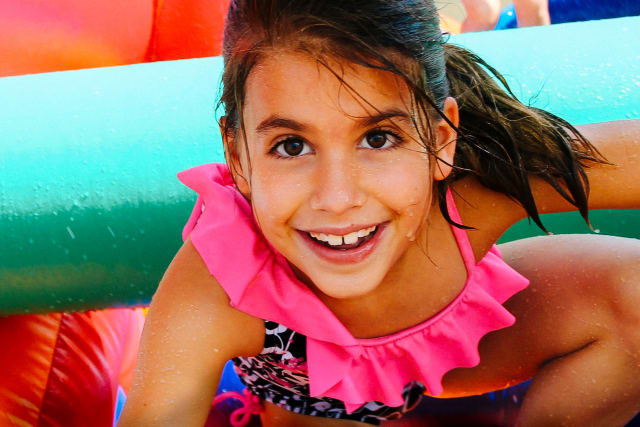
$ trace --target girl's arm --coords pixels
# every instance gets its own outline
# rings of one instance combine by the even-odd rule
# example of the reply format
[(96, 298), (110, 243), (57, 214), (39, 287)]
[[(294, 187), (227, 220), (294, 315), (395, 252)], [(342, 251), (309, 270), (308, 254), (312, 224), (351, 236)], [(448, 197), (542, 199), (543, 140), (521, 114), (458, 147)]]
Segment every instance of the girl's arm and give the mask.
[[(592, 143), (611, 164), (592, 164), (586, 170), (590, 186), (589, 209), (640, 209), (640, 120), (625, 121), (607, 122), (578, 126), (578, 130)], [(468, 233), (475, 254), (479, 260), (508, 228), (520, 220), (526, 218), (527, 214), (522, 206), (502, 193), (492, 191), (472, 177), (466, 177), (453, 184), (457, 198), (456, 203), (465, 224), (476, 228)], [(539, 213), (551, 213), (577, 210), (574, 206), (561, 197), (552, 187), (542, 180), (532, 177), (531, 182), (532, 190)]]
[[(612, 165), (595, 164), (585, 169), (590, 183), (589, 209), (635, 209), (640, 208), (640, 120), (608, 122), (585, 125), (577, 128), (600, 152)], [(558, 212), (575, 210), (575, 207), (562, 198), (558, 193), (547, 184), (534, 178), (532, 181), (533, 193), (540, 213)]]
[(255, 355), (261, 351), (264, 337), (264, 325), (262, 321), (230, 307), (227, 295), (214, 278), (210, 274), (191, 243), (187, 241), (177, 254), (166, 272), (152, 301), (142, 336), (141, 345), (133, 382), (119, 426), (159, 425), (202, 426), (207, 418), (225, 362), (233, 357)]

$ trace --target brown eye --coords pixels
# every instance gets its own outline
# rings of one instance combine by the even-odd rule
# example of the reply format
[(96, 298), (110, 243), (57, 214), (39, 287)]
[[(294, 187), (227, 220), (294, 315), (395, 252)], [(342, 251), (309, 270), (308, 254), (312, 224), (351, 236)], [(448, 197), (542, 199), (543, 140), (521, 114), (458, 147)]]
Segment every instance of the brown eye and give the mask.
[(378, 132), (374, 133), (371, 133), (367, 135), (367, 141), (369, 145), (373, 148), (380, 148), (384, 146), (384, 145), (387, 141), (386, 135), (382, 133)]
[(273, 149), (276, 153), (282, 157), (296, 157), (301, 155), (306, 154), (310, 151), (307, 144), (300, 138), (295, 138), (291, 137), (284, 140), (278, 143)]
[(361, 143), (362, 147), (375, 149), (388, 148), (398, 144), (399, 138), (390, 132), (377, 130), (377, 131), (368, 132)]

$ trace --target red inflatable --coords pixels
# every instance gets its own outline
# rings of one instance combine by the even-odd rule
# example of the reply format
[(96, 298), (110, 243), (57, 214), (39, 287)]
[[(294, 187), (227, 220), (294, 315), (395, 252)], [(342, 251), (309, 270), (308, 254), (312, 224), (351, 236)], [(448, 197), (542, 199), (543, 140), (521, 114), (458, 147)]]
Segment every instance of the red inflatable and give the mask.
[(112, 427), (118, 387), (127, 390), (131, 382), (144, 316), (142, 309), (113, 309), (83, 313), (13, 316), (0, 319), (0, 421), (0, 425), (81, 426)]
[[(131, 380), (144, 317), (141, 309), (115, 309), (93, 312), (0, 317), (0, 425), (95, 426), (112, 427), (118, 389), (127, 390)], [(221, 50), (223, 22), (229, 0), (118, 0), (102, 1), (70, 0), (0, 0), (0, 77), (25, 74), (219, 55)]]
[[(65, 0), (0, 0), (0, 76), (6, 76), (86, 68), (219, 55), (221, 50), (222, 31), (228, 0), (113, 0), (107, 1)], [(115, 309), (78, 313), (0, 317), (0, 425), (112, 426), (119, 386), (127, 390), (131, 379), (144, 317), (140, 309)]]
[(0, 2), (0, 76), (5, 76), (54, 71), (128, 64), (151, 61), (213, 56), (220, 54), (224, 18), (229, 0), (122, 0), (100, 1), (72, 0), (9, 0)]

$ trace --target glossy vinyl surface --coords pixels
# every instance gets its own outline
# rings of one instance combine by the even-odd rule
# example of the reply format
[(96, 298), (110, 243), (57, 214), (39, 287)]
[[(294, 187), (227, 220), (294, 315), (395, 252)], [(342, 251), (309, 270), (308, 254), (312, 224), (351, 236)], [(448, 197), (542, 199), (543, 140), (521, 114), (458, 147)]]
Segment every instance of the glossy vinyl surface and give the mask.
[[(195, 200), (194, 194), (176, 180), (175, 173), (196, 165), (224, 160), (214, 112), (222, 63), (218, 57), (3, 78), (0, 81), (0, 314), (73, 311), (148, 303), (165, 269), (181, 243), (180, 235)], [(521, 100), (552, 111), (575, 124), (640, 117), (640, 53), (636, 47), (640, 36), (640, 17), (462, 35), (451, 39), (472, 49), (504, 74)], [(640, 216), (637, 211), (593, 212), (592, 224), (603, 233), (640, 237)], [(552, 232), (588, 232), (577, 214), (555, 214), (542, 219)], [(508, 231), (505, 240), (537, 234), (537, 229), (522, 223)]]

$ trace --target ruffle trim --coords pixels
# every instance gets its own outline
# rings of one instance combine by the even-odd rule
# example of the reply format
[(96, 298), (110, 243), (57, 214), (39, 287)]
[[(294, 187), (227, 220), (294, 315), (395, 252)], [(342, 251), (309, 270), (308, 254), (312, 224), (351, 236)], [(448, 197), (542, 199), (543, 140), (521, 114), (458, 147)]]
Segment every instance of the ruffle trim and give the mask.
[[(512, 325), (516, 319), (501, 304), (528, 285), (528, 280), (504, 263), (495, 245), (472, 269), (462, 292), (442, 311), (421, 324), (386, 337), (371, 339), (356, 339), (335, 316), (305, 285), (298, 281), (284, 257), (275, 251), (263, 237), (253, 217), (250, 205), (235, 188), (226, 164), (207, 164), (181, 172), (178, 176), (183, 183), (198, 193), (198, 201), (183, 231), (183, 239), (190, 238), (209, 270), (228, 294), (232, 306), (251, 315), (283, 324), (307, 337), (307, 359), (311, 397), (324, 396), (342, 400), (348, 412), (352, 412), (367, 402), (377, 401), (393, 407), (403, 405), (402, 390), (411, 381), (419, 381), (424, 384), (429, 394), (435, 396), (443, 392), (442, 377), (453, 368), (475, 366), (479, 363), (478, 342), (487, 333)], [(304, 307), (304, 316), (300, 316), (300, 307)]]

